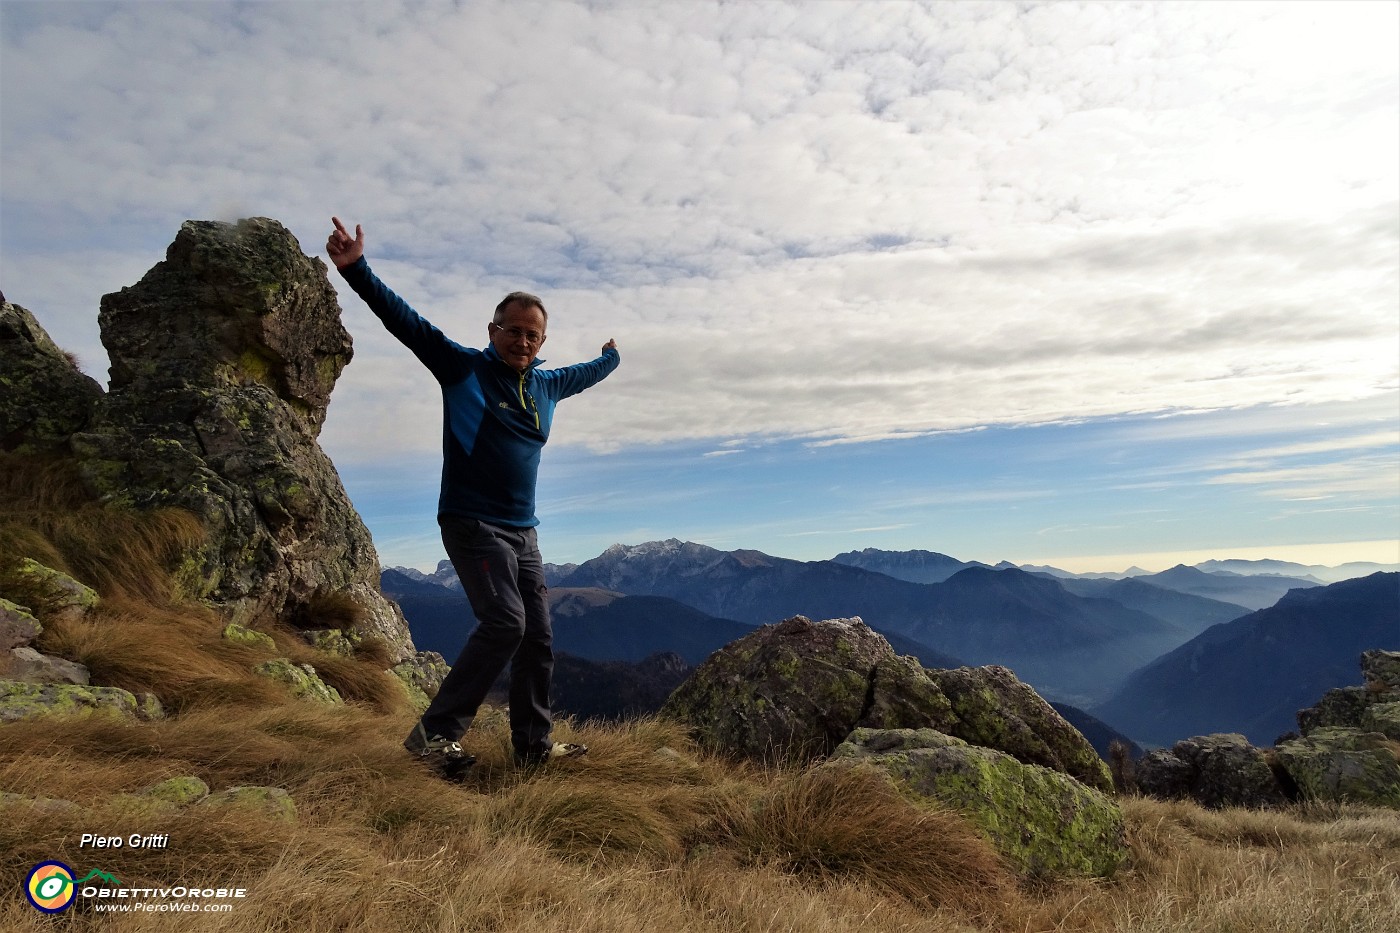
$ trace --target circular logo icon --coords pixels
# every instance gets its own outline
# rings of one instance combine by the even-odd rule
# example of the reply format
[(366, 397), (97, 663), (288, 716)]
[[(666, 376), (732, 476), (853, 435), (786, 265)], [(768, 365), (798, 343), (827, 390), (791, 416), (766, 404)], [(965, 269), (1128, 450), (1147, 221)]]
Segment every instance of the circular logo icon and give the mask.
[(47, 861), (34, 866), (27, 877), (25, 890), (27, 898), (36, 909), (49, 913), (58, 913), (70, 907), (75, 895), (75, 889), (73, 872), (67, 865), (56, 861)]

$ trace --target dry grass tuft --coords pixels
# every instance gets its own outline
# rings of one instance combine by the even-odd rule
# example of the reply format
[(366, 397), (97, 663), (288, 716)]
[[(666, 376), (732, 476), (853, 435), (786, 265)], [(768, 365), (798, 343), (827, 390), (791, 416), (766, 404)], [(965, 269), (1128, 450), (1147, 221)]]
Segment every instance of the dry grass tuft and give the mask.
[(350, 630), (362, 623), (367, 616), (367, 611), (355, 598), (346, 593), (338, 591), (324, 591), (313, 594), (299, 609), (295, 616), (289, 621), (292, 626), (303, 629), (329, 629)]
[(31, 557), (90, 586), (106, 597), (124, 597), (164, 606), (181, 596), (170, 571), (204, 544), (205, 530), (197, 517), (183, 510), (170, 508), (137, 511), (105, 506), (89, 497), (74, 461), (9, 453), (0, 457), (0, 553)]
[(814, 879), (854, 878), (876, 889), (914, 901), (933, 905), (990, 906), (989, 902), (1013, 889), (1012, 876), (990, 844), (977, 834), (964, 817), (947, 810), (916, 805), (903, 798), (885, 775), (874, 768), (845, 765), (821, 767), (784, 775), (751, 800), (736, 801), (716, 818), (713, 837), (719, 844), (736, 846), (748, 860)]
[(252, 672), (253, 665), (263, 658), (254, 650), (221, 640), (219, 619), (206, 608), (190, 606), (179, 609), (135, 602), (123, 596), (105, 600), (95, 611), (80, 619), (51, 619), (38, 641), (39, 648), (47, 653), (77, 661), (90, 669), (93, 683), (156, 695), (168, 712), (223, 706), (267, 705), (285, 698), (285, 690)]

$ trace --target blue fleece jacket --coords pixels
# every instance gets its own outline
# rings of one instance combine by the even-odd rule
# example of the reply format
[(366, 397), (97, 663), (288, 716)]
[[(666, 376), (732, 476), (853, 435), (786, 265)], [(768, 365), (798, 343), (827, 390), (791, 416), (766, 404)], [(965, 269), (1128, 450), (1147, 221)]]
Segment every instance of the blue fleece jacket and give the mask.
[(509, 527), (530, 527), (539, 524), (535, 512), (535, 491), (542, 448), (548, 438), (556, 403), (601, 381), (620, 364), (619, 351), (610, 348), (595, 360), (558, 369), (540, 369), (538, 359), (522, 374), (501, 360), (490, 344), (482, 351), (457, 344), (417, 313), (373, 274), (363, 257), (340, 271), (341, 275), (397, 339), (412, 351), (440, 383), (443, 399), (444, 426), (443, 433), (444, 458), (438, 514), (463, 516)]

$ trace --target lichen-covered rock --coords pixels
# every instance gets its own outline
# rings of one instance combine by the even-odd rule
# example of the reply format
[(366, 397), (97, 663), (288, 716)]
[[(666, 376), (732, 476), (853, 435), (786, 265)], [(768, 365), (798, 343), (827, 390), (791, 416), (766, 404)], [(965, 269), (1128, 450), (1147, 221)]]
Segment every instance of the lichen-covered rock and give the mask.
[(61, 684), (90, 685), (90, 671), (80, 663), (42, 654), (27, 645), (0, 653), (0, 679), (37, 684)]
[(433, 651), (418, 651), (413, 657), (402, 662), (393, 668), (393, 673), (402, 680), (409, 682), (430, 695), (435, 695), (451, 668), (440, 653)]
[(1394, 741), (1400, 742), (1400, 701), (1375, 704), (1367, 707), (1360, 724), (1361, 731), (1379, 733)]
[(71, 618), (83, 616), (98, 606), (100, 598), (96, 591), (67, 574), (47, 566), (31, 558), (25, 557), (13, 563), (5, 574), (5, 590), (8, 597), (21, 600), (28, 608), (41, 617), (58, 616)]
[(335, 705), (343, 702), (337, 690), (324, 682), (310, 664), (297, 664), (286, 658), (277, 658), (258, 665), (254, 668), (255, 672), (288, 685), (296, 698)]
[(69, 816), (83, 809), (78, 804), (64, 799), (43, 797), (31, 797), (10, 792), (0, 792), (0, 812), (10, 806), (21, 806), (26, 807), (37, 813), (50, 814), (57, 816)]
[(1374, 688), (1388, 688), (1393, 691), (1400, 692), (1400, 651), (1393, 651), (1376, 649), (1363, 652), (1361, 666), (1366, 683)]
[(51, 715), (91, 715), (95, 713), (104, 713), (132, 720), (146, 720), (160, 717), (159, 704), (144, 703), (130, 692), (120, 688), (58, 684), (33, 684), (14, 681), (0, 681), (0, 722), (8, 722)]
[(221, 636), (224, 640), (237, 644), (272, 651), (276, 651), (276, 643), (270, 635), (250, 629), (237, 623), (229, 623), (222, 631)]
[(1282, 805), (1288, 801), (1288, 795), (1274, 773), (1264, 750), (1252, 746), (1242, 734), (1214, 734), (1189, 738), (1176, 743), (1169, 752), (1161, 750), (1146, 755), (1137, 763), (1136, 774), (1139, 789), (1149, 795), (1167, 799), (1190, 798), (1210, 808), (1239, 807), (1261, 808)]
[(302, 636), (308, 643), (322, 651), (334, 656), (350, 659), (356, 657), (356, 643), (359, 639), (338, 629), (320, 629), (316, 630), (302, 631)]
[(1346, 801), (1400, 808), (1400, 765), (1394, 747), (1384, 735), (1343, 728), (1320, 728), (1305, 736), (1280, 743), (1275, 749), (1277, 760), (1296, 784), (1301, 795), (1307, 798), (1329, 801)]
[(209, 796), (209, 788), (205, 782), (196, 776), (179, 776), (164, 780), (141, 791), (141, 796), (153, 800), (177, 806), (183, 806), (195, 803)]
[[(808, 761), (830, 754), (858, 724), (876, 725), (869, 718), (896, 719), (906, 713), (922, 721), (879, 722), (880, 727), (947, 726), (950, 710), (928, 677), (915, 677), (907, 664), (899, 662), (888, 642), (857, 618), (815, 622), (800, 616), (761, 628), (713, 653), (666, 701), (659, 715), (689, 724), (703, 743), (729, 754), (750, 759)], [(891, 697), (885, 689), (889, 683), (899, 683), (900, 695)]]
[(1030, 687), (1020, 682), (1011, 671), (1000, 667), (924, 670), (915, 659), (897, 656), (887, 641), (857, 618), (813, 622), (801, 616), (759, 629), (711, 654), (669, 698), (659, 714), (689, 724), (704, 744), (740, 758), (808, 761), (830, 753), (854, 729), (935, 729), (975, 744), (1003, 751), (1021, 761), (1059, 770), (1104, 793), (1113, 791), (1111, 774), (1090, 743)]
[(1110, 770), (1089, 741), (1032, 688), (1019, 680), (1011, 670), (998, 666), (931, 671), (926, 672), (950, 703), (956, 720), (949, 733), (974, 745), (997, 749), (1011, 755), (1023, 763), (1039, 765), (1066, 773), (1087, 785), (1110, 794), (1114, 790)]
[(136, 705), (136, 716), (143, 721), (151, 721), (163, 719), (165, 715), (162, 704), (156, 695), (148, 692), (135, 693)]
[(1307, 736), (1321, 729), (1339, 728), (1381, 732), (1393, 738), (1400, 738), (1396, 733), (1394, 704), (1400, 703), (1400, 652), (1376, 649), (1363, 652), (1360, 663), (1365, 684), (1329, 690), (1314, 706), (1298, 711), (1297, 718), (1302, 735)]
[(212, 793), (199, 802), (198, 806), (225, 808), (234, 807), (259, 812), (272, 817), (294, 823), (297, 817), (295, 801), (286, 790), (278, 787), (258, 786), (239, 786)]
[(27, 309), (8, 302), (0, 302), (0, 450), (32, 452), (61, 448), (73, 433), (86, 427), (103, 392), (97, 382), (80, 371), (72, 358), (56, 345)]
[(0, 651), (26, 646), (32, 643), (42, 631), (42, 625), (25, 607), (0, 597)]
[(443, 657), (438, 652), (428, 651), (418, 651), (414, 657), (401, 662), (393, 667), (390, 671), (403, 686), (411, 706), (421, 714), (425, 710), (440, 687), (450, 668)]
[(323, 263), (302, 253), (293, 235), (275, 221), (258, 218), (233, 223), (185, 222), (165, 257), (134, 286), (103, 297), (99, 321), (111, 361), (111, 385), (88, 428), (69, 439), (87, 482), (103, 499), (136, 507), (175, 506), (197, 514), (209, 534), (182, 579), (199, 587), (192, 595), (212, 601), (241, 624), (265, 616), (299, 620), (310, 606), (328, 596), (357, 603), (363, 610), (358, 629), (383, 640), (395, 661), (410, 656), (413, 646), (400, 610), (380, 594), (378, 555), (332, 464), (317, 443), (332, 388), (353, 350)]
[(1117, 805), (1107, 796), (1058, 771), (1021, 762), (1002, 752), (972, 745), (934, 730), (878, 730), (858, 729), (836, 751), (832, 760), (865, 761), (883, 769), (909, 792), (961, 811), (1003, 854), (1029, 876), (1077, 874), (1110, 877), (1127, 853), (1123, 818)]
[(1297, 718), (1301, 732), (1305, 735), (1319, 728), (1345, 727), (1358, 729), (1369, 702), (1368, 692), (1364, 686), (1350, 686), (1329, 690), (1314, 706), (1297, 711)]

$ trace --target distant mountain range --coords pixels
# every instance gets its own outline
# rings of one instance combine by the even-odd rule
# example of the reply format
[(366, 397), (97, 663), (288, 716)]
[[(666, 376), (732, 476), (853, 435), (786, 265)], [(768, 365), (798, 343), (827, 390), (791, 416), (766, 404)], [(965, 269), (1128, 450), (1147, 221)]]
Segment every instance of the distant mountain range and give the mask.
[[(1085, 709), (1141, 742), (1168, 742), (1191, 733), (1173, 720), (1149, 725), (1132, 703), (1159, 709), (1176, 701), (1160, 680), (1129, 694), (1138, 675), (1189, 643), (1209, 655), (1223, 625), (1252, 618), (1277, 603), (1310, 608), (1314, 640), (1294, 640), (1293, 647), (1309, 645), (1299, 663), (1313, 672), (1298, 689), (1305, 706), (1328, 688), (1356, 680), (1356, 658), (1365, 647), (1389, 647), (1379, 635), (1355, 651), (1326, 597), (1310, 603), (1303, 595), (1333, 590), (1317, 582), (1336, 570), (1275, 562), (1211, 562), (1217, 569), (1181, 566), (1156, 574), (1073, 574), (1051, 568), (965, 562), (932, 551), (852, 551), (828, 561), (795, 561), (750, 550), (723, 551), (673, 539), (632, 546), (616, 545), (581, 565), (548, 565), (558, 651), (572, 663), (613, 665), (592, 675), (616, 684), (630, 676), (626, 667), (669, 651), (691, 666), (753, 627), (801, 614), (817, 619), (858, 616), (886, 636), (901, 654), (914, 655), (928, 668), (993, 663), (1008, 666), (1050, 700)], [(383, 590), (402, 605), (419, 648), (438, 650), (453, 661), (474, 621), (450, 562), (443, 561), (433, 574), (396, 568), (383, 571)], [(1391, 593), (1390, 627), (1400, 631), (1400, 594)], [(1279, 571), (1297, 568), (1306, 576), (1282, 576)], [(1345, 657), (1339, 669), (1322, 658)], [(656, 688), (655, 672), (641, 676)], [(1259, 680), (1240, 691), (1262, 690)]]
[[(968, 568), (1016, 569), (1078, 584), (1069, 589), (1082, 595), (1100, 595), (1085, 583), (1131, 579), (1168, 590), (1200, 596), (1250, 609), (1256, 609), (1271, 605), (1290, 589), (1317, 585), (1376, 572), (1400, 570), (1400, 565), (1348, 564), (1355, 572), (1276, 561), (1211, 561), (1194, 568), (1183, 565), (1155, 574), (1135, 568), (1122, 574), (1076, 574), (1046, 566), (1018, 566), (1005, 561), (992, 566), (981, 562), (965, 562), (939, 553), (919, 550), (899, 552), (866, 549), (836, 555), (833, 562), (873, 571), (908, 582), (940, 583)], [(1289, 567), (1298, 572), (1293, 574), (1284, 573)]]
[[(674, 539), (633, 546), (615, 545), (564, 577), (563, 585), (597, 587), (616, 592), (663, 596), (719, 616), (758, 626), (798, 614), (819, 618), (858, 616), (886, 636), (902, 636), (972, 664), (998, 663), (1010, 667), (1049, 698), (1081, 706), (1106, 698), (1127, 674), (1222, 619), (1246, 614), (1247, 606), (1223, 606), (1146, 584), (1135, 589), (1138, 603), (1157, 603), (1156, 613), (1097, 595), (1084, 596), (1068, 591), (1060, 580), (1008, 566), (998, 569), (929, 552), (851, 552), (839, 560), (802, 562), (745, 550), (727, 552)], [(940, 582), (918, 583), (869, 568), (875, 567)]]
[(1152, 744), (1167, 744), (1183, 737), (1216, 732), (1240, 732), (1259, 745), (1271, 744), (1280, 734), (1297, 729), (1295, 714), (1332, 688), (1360, 683), (1359, 658), (1364, 649), (1400, 649), (1400, 573), (1376, 573), (1366, 577), (1288, 593), (1276, 605), (1214, 627), (1134, 673), (1113, 696), (1089, 711), (1140, 741)]

